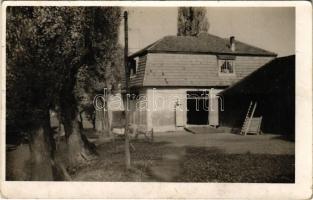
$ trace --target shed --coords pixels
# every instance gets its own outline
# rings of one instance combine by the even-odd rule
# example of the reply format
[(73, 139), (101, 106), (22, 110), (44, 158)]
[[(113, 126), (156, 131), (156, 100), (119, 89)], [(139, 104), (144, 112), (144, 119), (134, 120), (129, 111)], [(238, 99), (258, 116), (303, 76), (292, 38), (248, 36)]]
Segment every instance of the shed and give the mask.
[(295, 55), (277, 58), (266, 64), (245, 78), (219, 93), (223, 97), (224, 111), (220, 111), (220, 124), (223, 126), (240, 129), (243, 123), (248, 108), (251, 101), (257, 102), (258, 104), (255, 115), (263, 117), (261, 128), (262, 132), (287, 135), (293, 138), (295, 133)]

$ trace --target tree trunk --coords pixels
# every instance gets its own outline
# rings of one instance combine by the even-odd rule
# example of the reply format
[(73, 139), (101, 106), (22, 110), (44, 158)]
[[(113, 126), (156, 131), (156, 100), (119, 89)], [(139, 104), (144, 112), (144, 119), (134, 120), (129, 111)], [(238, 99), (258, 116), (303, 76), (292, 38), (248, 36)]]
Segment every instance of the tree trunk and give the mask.
[(67, 153), (68, 163), (67, 167), (71, 170), (75, 170), (77, 166), (84, 163), (84, 162), (94, 158), (97, 154), (95, 145), (89, 142), (86, 137), (82, 131), (83, 129), (82, 121), (80, 121), (80, 113), (78, 109), (79, 107), (79, 101), (80, 97), (79, 96), (81, 88), (77, 82), (77, 75), (78, 77), (77, 71), (73, 70), (68, 85), (64, 86), (63, 90), (61, 92), (61, 96), (65, 98), (60, 98), (60, 104), (65, 133), (65, 137), (67, 145)]
[(77, 119), (79, 119), (79, 115), (78, 112), (76, 116), (74, 119), (68, 118), (65, 120), (64, 125), (66, 136), (67, 145), (67, 149), (68, 163), (69, 161), (68, 167), (71, 169), (75, 169), (75, 167), (91, 159), (93, 159), (98, 155), (96, 151), (96, 146), (88, 141), (86, 136), (82, 133), (82, 131), (81, 126), (82, 128), (81, 122)]
[(81, 152), (84, 148), (82, 138), (81, 140), (80, 127), (78, 120), (74, 118), (75, 119), (72, 119), (68, 116), (66, 120), (64, 122), (64, 127), (66, 135), (67, 149), (68, 164), (70, 168), (73, 168), (84, 161), (84, 159), (81, 154)]
[(38, 122), (37, 126), (33, 130), (31, 134), (30, 148), (31, 152), (31, 181), (50, 181), (54, 180), (52, 167), (53, 153), (54, 148), (52, 143), (53, 139), (51, 136), (51, 133), (49, 117), (49, 112), (44, 115), (48, 115), (41, 118)]

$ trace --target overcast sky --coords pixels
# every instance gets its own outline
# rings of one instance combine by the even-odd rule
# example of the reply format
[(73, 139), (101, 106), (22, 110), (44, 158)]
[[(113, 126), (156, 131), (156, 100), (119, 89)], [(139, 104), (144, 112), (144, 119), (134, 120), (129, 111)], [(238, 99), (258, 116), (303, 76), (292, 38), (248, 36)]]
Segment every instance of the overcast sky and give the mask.
[[(278, 53), (278, 56), (283, 56), (295, 54), (295, 12), (294, 8), (211, 8), (213, 7), (207, 9), (207, 16), (210, 24), (209, 33), (222, 37), (227, 38), (232, 35), (238, 40), (271, 51)], [(146, 46), (167, 35), (176, 35), (177, 31), (177, 8), (126, 8), (129, 12), (129, 51), (132, 53)], [(123, 43), (123, 26), (121, 26), (121, 30), (120, 39), (122, 45)]]

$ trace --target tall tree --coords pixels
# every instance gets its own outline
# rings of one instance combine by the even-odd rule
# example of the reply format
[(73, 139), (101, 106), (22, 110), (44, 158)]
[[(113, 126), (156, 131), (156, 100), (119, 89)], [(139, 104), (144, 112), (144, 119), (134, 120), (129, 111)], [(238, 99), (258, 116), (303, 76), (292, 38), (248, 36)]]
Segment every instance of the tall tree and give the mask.
[(178, 8), (178, 26), (177, 35), (180, 36), (196, 36), (201, 32), (207, 32), (209, 28), (209, 25), (208, 20), (206, 14), (206, 8), (198, 7), (182, 7)]
[[(48, 180), (52, 179), (52, 169), (49, 157), (53, 157), (53, 143), (50, 126), (49, 111), (50, 106), (56, 101), (55, 94), (57, 86), (54, 82), (57, 78), (58, 73), (60, 69), (54, 66), (61, 64), (56, 52), (51, 52), (53, 43), (58, 42), (59, 31), (62, 27), (61, 19), (57, 18), (59, 26), (49, 26), (49, 29), (43, 29), (39, 21), (48, 20), (42, 15), (39, 16), (39, 11), (45, 13), (42, 8), (37, 10), (31, 7), (18, 8), (16, 7), (8, 7), (7, 34), (7, 135), (10, 134), (11, 127), (15, 127), (18, 132), (26, 132), (30, 141), (30, 147), (32, 155), (32, 180)], [(44, 37), (48, 30), (54, 34), (48, 34)]]
[(34, 180), (52, 179), (52, 169), (50, 161), (54, 159), (54, 142), (50, 125), (49, 110), (56, 106), (60, 107), (61, 113), (66, 135), (68, 150), (69, 167), (74, 166), (85, 159), (86, 152), (90, 154), (88, 144), (81, 131), (81, 124), (79, 116), (79, 110), (82, 103), (82, 93), (92, 94), (86, 83), (89, 77), (94, 73), (99, 80), (105, 81), (104, 73), (105, 65), (111, 61), (110, 52), (116, 48), (117, 44), (118, 29), (120, 21), (119, 14), (121, 9), (112, 7), (100, 8), (88, 7), (8, 7), (7, 19), (7, 131), (9, 135), (11, 127), (17, 128), (19, 133), (26, 132), (30, 141), (30, 146), (32, 150)]

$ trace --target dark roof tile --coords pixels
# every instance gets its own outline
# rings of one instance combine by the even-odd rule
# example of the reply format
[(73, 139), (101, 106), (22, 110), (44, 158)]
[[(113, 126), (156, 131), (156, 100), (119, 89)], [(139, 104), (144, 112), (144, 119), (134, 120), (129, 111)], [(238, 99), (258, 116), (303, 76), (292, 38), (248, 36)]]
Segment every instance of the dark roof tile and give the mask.
[(260, 48), (249, 45), (239, 41), (235, 41), (236, 49), (233, 53), (229, 47), (229, 39), (226, 39), (210, 34), (203, 33), (196, 37), (194, 36), (166, 36), (159, 40), (149, 45), (143, 49), (131, 55), (130, 57), (134, 57), (149, 52), (167, 52), (172, 53), (170, 52), (189, 53), (201, 53), (222, 54), (248, 55), (273, 56), (277, 56), (277, 54)]

